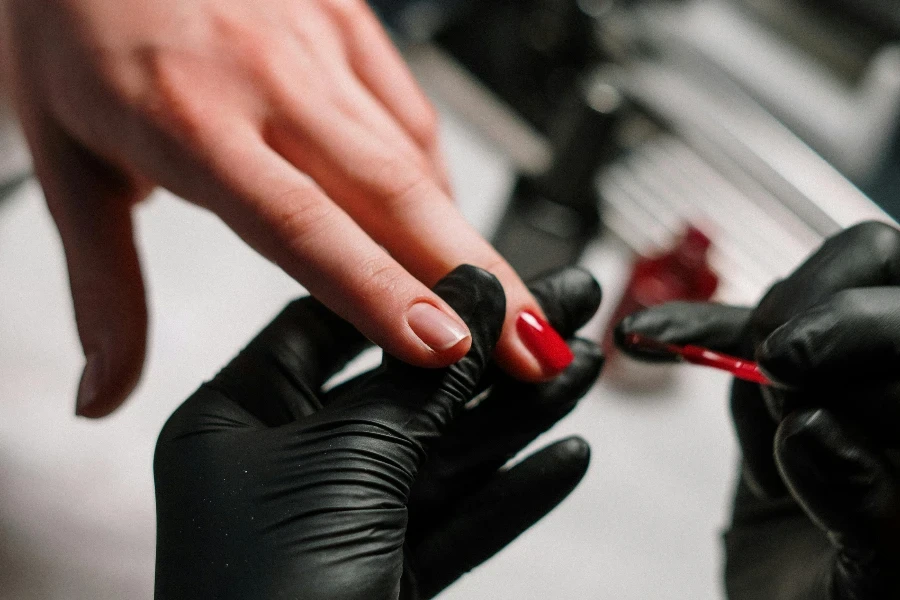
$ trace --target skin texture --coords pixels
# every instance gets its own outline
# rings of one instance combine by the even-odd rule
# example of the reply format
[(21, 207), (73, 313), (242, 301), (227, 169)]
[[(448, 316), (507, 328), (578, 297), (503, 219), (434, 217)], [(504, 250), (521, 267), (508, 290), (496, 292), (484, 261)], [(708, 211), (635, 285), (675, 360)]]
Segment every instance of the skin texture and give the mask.
[[(561, 376), (545, 384), (526, 384), (500, 372), (489, 360), (504, 317), (504, 296), (497, 279), (482, 270), (467, 266), (455, 270), (434, 288), (468, 323), (474, 339), (467, 357), (447, 369), (414, 368), (387, 356), (381, 368), (325, 393), (320, 386), (366, 345), (358, 331), (309, 297), (292, 303), (212, 381), (204, 385), (174, 413), (160, 435), (155, 458), (158, 522), (156, 596), (157, 600), (273, 598), (320, 600), (430, 599), (469, 570), (491, 557), (565, 498), (583, 477), (589, 461), (589, 448), (581, 438), (568, 438), (538, 451), (509, 468), (503, 465), (572, 409), (598, 377), (603, 360), (596, 344), (570, 337), (598, 309), (599, 286), (588, 274), (572, 268), (539, 281), (533, 288), (554, 325), (568, 337), (576, 359)], [(463, 408), (478, 392), (490, 389), (479, 404)]]
[(673, 303), (628, 317), (618, 328), (619, 337), (635, 331), (674, 343), (695, 343), (756, 360), (782, 387), (765, 387), (735, 380), (730, 404), (744, 459), (731, 530), (725, 536), (727, 554), (726, 585), (731, 600), (886, 600), (900, 597), (900, 454), (900, 374), (900, 232), (885, 224), (864, 223), (834, 236), (789, 277), (773, 286), (755, 309), (705, 304)]
[(518, 340), (513, 323), (521, 309), (541, 310), (513, 270), (463, 218), (455, 207), (438, 145), (436, 115), (368, 6), (361, 0), (5, 0), (0, 3), (2, 62), (50, 209), (62, 237), (86, 366), (79, 390), (78, 413), (98, 417), (116, 409), (136, 384), (143, 366), (148, 318), (139, 257), (133, 241), (132, 208), (157, 185), (214, 212), (253, 248), (283, 268), (317, 298), (397, 358), (418, 366), (441, 368), (458, 360), (469, 350), (470, 338), (438, 352), (417, 337), (405, 317), (414, 303), (431, 303), (462, 327), (459, 317), (428, 287), (464, 262), (486, 268), (500, 279), (507, 296), (506, 325), (497, 348), (497, 362), (523, 381), (545, 380), (553, 376)]

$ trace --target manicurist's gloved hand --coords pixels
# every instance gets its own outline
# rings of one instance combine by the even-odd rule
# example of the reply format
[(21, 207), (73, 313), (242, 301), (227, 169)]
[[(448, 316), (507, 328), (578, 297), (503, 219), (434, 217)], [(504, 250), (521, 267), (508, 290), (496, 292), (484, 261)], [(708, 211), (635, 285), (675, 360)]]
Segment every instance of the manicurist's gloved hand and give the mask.
[(693, 343), (760, 361), (760, 366), (787, 389), (734, 381), (730, 403), (744, 460), (731, 528), (725, 537), (727, 554), (726, 583), (730, 600), (883, 600), (900, 598), (900, 388), (900, 232), (887, 225), (866, 222), (831, 238), (792, 275), (775, 285), (754, 310), (710, 304), (670, 304), (629, 317), (620, 326), (618, 334), (641, 333), (674, 343)]
[(498, 276), (507, 296), (506, 324), (495, 354), (504, 370), (525, 381), (545, 381), (562, 371), (561, 362), (543, 354), (516, 325), (520, 313), (541, 310), (513, 269), (464, 218), (455, 206), (439, 146), (437, 115), (365, 0), (1, 0), (0, 5), (0, 63), (34, 159), (34, 167), (61, 238), (66, 257), (79, 335), (86, 360), (76, 403), (78, 415), (100, 418), (119, 406), (135, 386), (143, 367), (148, 317), (140, 263), (132, 229), (132, 208), (158, 186), (213, 212), (252, 247), (306, 287), (310, 293), (392, 355), (420, 367), (444, 367), (465, 356), (471, 340), (463, 321), (429, 288), (457, 264), (474, 264)]
[(601, 297), (594, 279), (574, 268), (547, 277), (531, 288), (553, 323), (568, 339), (576, 359), (560, 377), (549, 383), (528, 384), (509, 378), (489, 362), (500, 332), (506, 303), (498, 280), (481, 270), (464, 265), (440, 281), (434, 290), (465, 320), (473, 336), (470, 352), (458, 364), (439, 370), (415, 368), (387, 356), (381, 368), (324, 393), (321, 385), (366, 345), (362, 335), (310, 297), (294, 302), (212, 381), (204, 385), (173, 414), (160, 436), (155, 459), (158, 517), (156, 599), (244, 599), (363, 600), (429, 598), (501, 549), (565, 498), (583, 476), (589, 460), (589, 448), (579, 437), (559, 441), (507, 469), (503, 464), (570, 410), (598, 376), (602, 361), (597, 345), (569, 337), (596, 311)]

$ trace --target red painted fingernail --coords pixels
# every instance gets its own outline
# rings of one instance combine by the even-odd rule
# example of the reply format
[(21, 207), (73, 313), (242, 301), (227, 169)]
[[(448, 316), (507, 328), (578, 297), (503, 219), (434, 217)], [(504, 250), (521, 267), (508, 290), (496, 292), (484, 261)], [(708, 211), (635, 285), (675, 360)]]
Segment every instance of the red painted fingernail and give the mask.
[(519, 314), (516, 324), (517, 331), (521, 340), (537, 359), (544, 369), (556, 373), (561, 372), (573, 362), (574, 355), (562, 337), (545, 321), (530, 311), (524, 311)]

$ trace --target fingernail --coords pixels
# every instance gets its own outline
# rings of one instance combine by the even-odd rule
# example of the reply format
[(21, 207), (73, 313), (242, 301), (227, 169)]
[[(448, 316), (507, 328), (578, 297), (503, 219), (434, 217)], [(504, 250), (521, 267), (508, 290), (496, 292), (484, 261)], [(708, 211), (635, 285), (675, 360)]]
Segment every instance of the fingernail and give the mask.
[(545, 370), (557, 373), (567, 368), (574, 361), (574, 355), (564, 340), (548, 323), (531, 311), (523, 311), (518, 316), (516, 326), (519, 337)]
[(104, 368), (105, 360), (100, 352), (90, 353), (86, 358), (86, 362), (79, 386), (76, 403), (76, 416), (85, 416), (85, 409), (95, 402), (102, 385), (104, 373)]
[(426, 302), (421, 302), (411, 306), (407, 313), (407, 322), (412, 330), (428, 347), (437, 352), (443, 352), (455, 346), (470, 335), (467, 328), (438, 308)]

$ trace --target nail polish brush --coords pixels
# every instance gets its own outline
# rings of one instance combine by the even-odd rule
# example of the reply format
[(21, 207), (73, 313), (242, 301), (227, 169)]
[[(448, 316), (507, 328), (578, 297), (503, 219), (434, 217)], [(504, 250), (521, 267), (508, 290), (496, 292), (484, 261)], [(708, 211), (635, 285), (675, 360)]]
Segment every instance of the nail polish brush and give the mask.
[(756, 362), (743, 359), (694, 345), (682, 345), (667, 343), (638, 334), (633, 333), (625, 336), (625, 345), (633, 349), (656, 353), (672, 355), (685, 362), (714, 368), (728, 372), (738, 379), (769, 386), (778, 386), (763, 373)]

